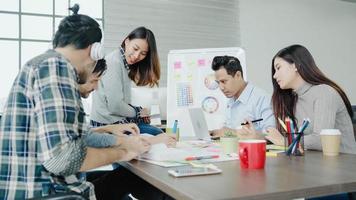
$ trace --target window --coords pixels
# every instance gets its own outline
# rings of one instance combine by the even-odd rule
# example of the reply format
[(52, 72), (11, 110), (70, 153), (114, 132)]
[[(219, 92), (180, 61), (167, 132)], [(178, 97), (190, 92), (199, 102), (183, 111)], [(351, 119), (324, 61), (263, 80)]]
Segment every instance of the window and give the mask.
[(0, 0), (0, 22), (5, 28), (0, 29), (0, 53), (7, 59), (2, 61), (0, 77), (0, 83), (1, 87), (0, 94), (0, 114), (2, 110), (2, 102), (7, 96), (10, 90), (12, 84), (19, 70), (28, 60), (50, 48), (51, 48), (51, 41), (56, 30), (61, 20), (66, 16), (70, 14), (68, 8), (76, 3), (80, 5), (79, 14), (86, 14), (96, 19), (99, 24), (103, 25), (103, 0)]
[(21, 29), (21, 37), (24, 39), (33, 40), (31, 39), (44, 40), (51, 40), (53, 31), (52, 28), (52, 23), (53, 19), (49, 17), (41, 16), (30, 16), (24, 15), (22, 16)]
[(0, 21), (3, 25), (3, 28), (0, 29), (0, 37), (3, 38), (18, 38), (19, 32), (19, 16), (15, 14), (8, 14), (0, 13)]
[[(11, 87), (12, 84), (18, 72), (19, 60), (19, 42), (17, 41), (12, 41), (0, 40), (0, 55), (7, 55), (3, 57), (7, 59), (2, 59), (2, 63), (0, 69), (0, 83), (1, 87), (0, 92), (0, 106), (1, 104), (1, 99), (7, 96)], [(0, 107), (0, 113), (2, 109)]]

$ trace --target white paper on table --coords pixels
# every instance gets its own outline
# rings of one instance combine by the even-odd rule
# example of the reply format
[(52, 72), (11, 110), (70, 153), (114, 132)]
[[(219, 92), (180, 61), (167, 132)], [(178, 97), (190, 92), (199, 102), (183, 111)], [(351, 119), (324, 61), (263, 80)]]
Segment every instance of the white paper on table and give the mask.
[(208, 149), (210, 148), (204, 147), (198, 147), (195, 145), (191, 145), (192, 141), (188, 142), (181, 143), (177, 143), (178, 148), (168, 147), (164, 144), (156, 144), (152, 145), (150, 150), (146, 153), (143, 154), (139, 157), (145, 160), (158, 161), (162, 162), (166, 161), (171, 162), (178, 162), (176, 163), (185, 162), (186, 157), (197, 156), (206, 156), (219, 155), (219, 158), (212, 159), (208, 159), (200, 160), (200, 162), (218, 162), (225, 161), (234, 160), (238, 159), (238, 156), (224, 154), (222, 151), (212, 151)]

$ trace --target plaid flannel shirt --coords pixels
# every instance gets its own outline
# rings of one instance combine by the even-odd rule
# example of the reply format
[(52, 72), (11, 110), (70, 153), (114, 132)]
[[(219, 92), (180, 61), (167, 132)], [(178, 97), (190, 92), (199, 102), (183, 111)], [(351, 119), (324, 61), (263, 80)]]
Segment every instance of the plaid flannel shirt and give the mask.
[(86, 123), (77, 82), (77, 74), (73, 66), (59, 54), (52, 50), (48, 50), (47, 52), (27, 62), (16, 77), (7, 101), (0, 124), (0, 198), (5, 199), (22, 199), (43, 196), (60, 191), (73, 191), (83, 194), (90, 199), (95, 199), (94, 188), (90, 182), (80, 182), (74, 175), (80, 168), (86, 155), (86, 145), (82, 136), (89, 131)]

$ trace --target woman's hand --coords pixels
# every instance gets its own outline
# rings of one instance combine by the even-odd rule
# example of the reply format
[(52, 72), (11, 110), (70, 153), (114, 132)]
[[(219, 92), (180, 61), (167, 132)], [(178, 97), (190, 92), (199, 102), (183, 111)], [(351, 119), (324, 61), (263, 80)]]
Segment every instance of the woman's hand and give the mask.
[(149, 137), (145, 137), (151, 145), (154, 144), (163, 143), (167, 145), (169, 147), (174, 147), (176, 146), (177, 138), (175, 134), (165, 133), (163, 133), (156, 136)]
[(140, 133), (140, 131), (137, 125), (133, 123), (129, 123), (125, 124), (115, 124), (99, 127), (91, 129), (94, 131), (101, 132), (109, 132), (116, 135), (120, 136), (125, 135), (125, 132), (130, 132), (131, 135), (139, 135)]
[(149, 117), (150, 116), (150, 112), (148, 108), (142, 108), (140, 112), (140, 117)]
[(261, 134), (257, 133), (257, 132), (254, 127), (253, 123), (249, 120), (246, 120), (246, 125), (243, 125), (241, 129), (237, 129), (235, 132), (237, 136), (241, 139), (261, 139), (263, 138)]
[(118, 147), (118, 148), (126, 150), (127, 153), (126, 156), (121, 160), (126, 161), (130, 160), (146, 152), (150, 149), (151, 146), (149, 142), (146, 138), (139, 136), (130, 136), (124, 135), (126, 136), (118, 136), (117, 142), (119, 146)]
[(147, 108), (143, 108), (140, 112), (140, 117), (143, 119), (144, 123), (149, 124), (150, 124), (151, 121), (150, 116), (150, 110)]
[(282, 134), (275, 128), (271, 128), (273, 127), (267, 129), (267, 135), (264, 137), (267, 139), (272, 142), (272, 143), (276, 145), (283, 146), (284, 144), (284, 138)]
[(226, 127), (222, 127), (224, 128), (211, 130), (210, 129), (209, 133), (211, 137), (211, 138), (215, 139), (213, 138), (217, 138), (225, 136), (225, 133), (229, 132), (230, 133), (235, 134), (235, 130), (233, 129), (228, 128)]

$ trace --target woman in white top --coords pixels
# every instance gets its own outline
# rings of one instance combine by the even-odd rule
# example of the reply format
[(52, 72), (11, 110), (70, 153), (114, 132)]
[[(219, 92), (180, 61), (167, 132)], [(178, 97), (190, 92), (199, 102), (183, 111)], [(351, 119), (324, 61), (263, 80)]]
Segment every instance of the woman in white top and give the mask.
[(139, 106), (130, 104), (131, 100), (131, 86), (132, 82), (138, 86), (147, 86), (151, 87), (158, 86), (158, 82), (160, 78), (160, 66), (154, 34), (148, 29), (144, 27), (139, 27), (134, 30), (125, 38), (120, 47), (109, 54), (105, 57), (107, 64), (107, 71), (100, 82), (97, 90), (93, 95), (93, 101), (91, 115), (91, 125), (94, 127), (110, 124), (127, 123), (137, 123), (141, 133), (147, 133), (152, 135), (156, 135), (162, 133), (160, 129), (150, 125), (149, 112), (147, 108), (143, 108)]

